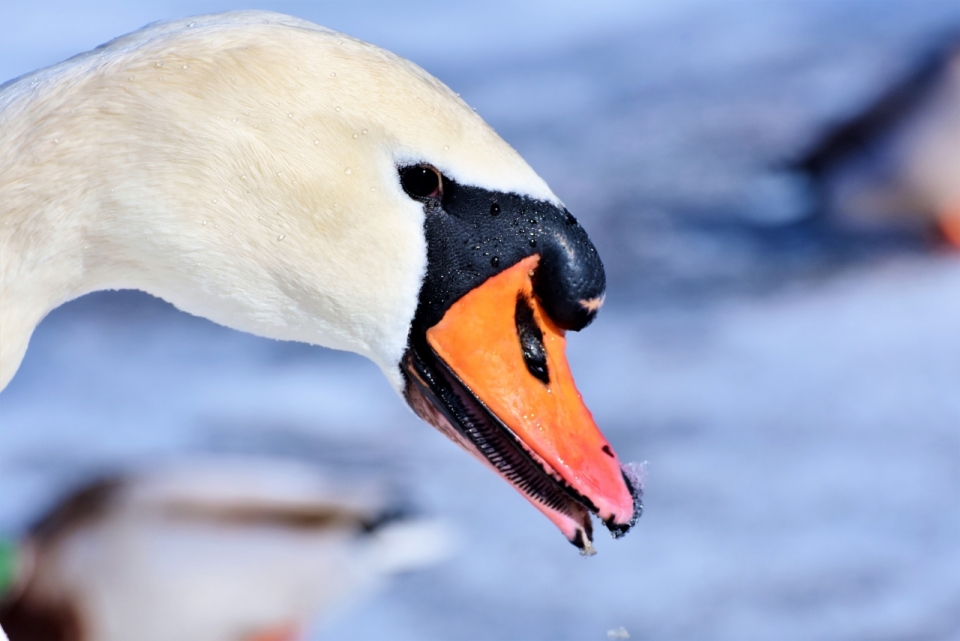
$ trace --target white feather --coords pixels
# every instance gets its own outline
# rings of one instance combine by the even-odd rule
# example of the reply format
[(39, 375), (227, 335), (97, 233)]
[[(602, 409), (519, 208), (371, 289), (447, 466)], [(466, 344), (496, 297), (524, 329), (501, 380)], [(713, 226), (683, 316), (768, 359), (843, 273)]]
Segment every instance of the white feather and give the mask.
[(258, 335), (355, 351), (375, 361), (398, 390), (402, 383), (397, 365), (404, 349), (426, 263), (422, 206), (402, 193), (397, 175), (398, 164), (426, 161), (463, 183), (560, 202), (529, 166), (447, 87), (411, 63), (371, 45), (294, 18), (266, 12), (234, 12), (150, 26), (66, 62), (16, 80), (0, 90), (0, 390), (19, 366), (33, 327), (57, 305), (94, 290), (128, 287), (148, 291), (191, 313)]

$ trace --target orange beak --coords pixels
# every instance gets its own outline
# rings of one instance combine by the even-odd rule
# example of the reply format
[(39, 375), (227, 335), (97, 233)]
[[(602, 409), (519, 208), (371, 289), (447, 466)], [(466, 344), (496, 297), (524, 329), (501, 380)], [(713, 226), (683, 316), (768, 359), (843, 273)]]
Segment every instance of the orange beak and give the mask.
[(566, 537), (588, 553), (592, 552), (590, 511), (600, 517), (616, 537), (626, 532), (639, 514), (639, 488), (628, 483), (616, 455), (599, 430), (576, 387), (565, 355), (565, 334), (550, 319), (533, 293), (532, 276), (540, 258), (536, 254), (497, 274), (456, 301), (437, 324), (426, 331), (426, 341), (453, 387), (462, 388), (458, 398), (469, 405), (472, 396), (480, 407), (466, 411), (467, 419), (445, 413), (450, 422), (459, 419), (461, 426), (485, 411), (489, 425), (451, 435), (449, 426), (437, 426), (503, 476), (560, 528)]

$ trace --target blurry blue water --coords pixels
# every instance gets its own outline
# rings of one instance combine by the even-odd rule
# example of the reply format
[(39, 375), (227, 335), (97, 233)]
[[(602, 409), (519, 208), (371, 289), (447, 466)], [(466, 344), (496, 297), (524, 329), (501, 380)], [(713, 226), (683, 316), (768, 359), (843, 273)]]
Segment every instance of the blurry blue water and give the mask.
[[(462, 552), (444, 567), (408, 576), (315, 634), (317, 639), (605, 639), (606, 630), (624, 626), (635, 639), (955, 638), (960, 632), (960, 399), (960, 264), (954, 258), (883, 254), (837, 272), (803, 254), (780, 253), (735, 236), (678, 230), (675, 220), (748, 218), (751, 182), (767, 164), (796, 151), (820, 128), (871, 98), (933, 34), (960, 22), (957, 2), (848, 2), (552, 3), (461, 5), (360, 2), (257, 4), (321, 22), (407, 55), (449, 83), (527, 157), (595, 237), (612, 275), (609, 307), (591, 328), (570, 340), (571, 360), (585, 399), (622, 459), (650, 461), (645, 516), (624, 541), (598, 540), (599, 556), (583, 560), (524, 499), (408, 412), (373, 365), (355, 356), (252, 338), (181, 314), (162, 303), (138, 294), (98, 294), (57, 309), (38, 329), (20, 372), (0, 397), (0, 528), (13, 532), (68, 481), (87, 470), (188, 450), (240, 447), (320, 457), (323, 451), (363, 451), (387, 467), (425, 511), (450, 518), (461, 533)], [(152, 20), (255, 4), (214, 2), (59, 4), (37, 2), (6, 8), (0, 30), (0, 77), (5, 79), (72, 55)], [(676, 286), (720, 281), (773, 283), (773, 293), (746, 296), (740, 288), (685, 305), (670, 305)], [(659, 283), (657, 305), (641, 297)], [(797, 282), (791, 263), (811, 266)]]

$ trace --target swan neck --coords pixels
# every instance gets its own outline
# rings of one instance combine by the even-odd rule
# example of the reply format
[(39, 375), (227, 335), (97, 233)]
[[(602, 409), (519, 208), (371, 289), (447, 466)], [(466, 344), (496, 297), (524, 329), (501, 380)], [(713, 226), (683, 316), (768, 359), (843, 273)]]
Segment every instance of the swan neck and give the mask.
[(109, 189), (109, 177), (91, 178), (100, 172), (96, 157), (70, 160), (70, 144), (61, 154), (59, 149), (64, 121), (46, 118), (42, 108), (38, 111), (37, 92), (23, 91), (20, 81), (0, 92), (0, 390), (7, 384), (20, 362), (34, 327), (50, 311), (61, 304), (88, 292), (109, 287), (102, 277), (95, 256), (106, 255), (97, 230), (96, 202), (101, 199), (100, 190)]
[[(394, 215), (391, 200), (363, 201), (355, 190), (331, 197), (317, 187), (334, 181), (316, 178), (326, 165), (289, 162), (289, 145), (258, 134), (261, 119), (241, 126), (221, 115), (235, 109), (234, 103), (216, 104), (217, 97), (197, 101), (190, 92), (136, 93), (148, 89), (123, 84), (133, 77), (108, 65), (84, 68), (80, 59), (19, 80), (0, 89), (0, 390), (9, 382), (20, 363), (35, 325), (52, 309), (86, 293), (107, 289), (138, 289), (160, 297), (180, 309), (234, 329), (276, 339), (298, 341), (360, 353), (377, 363), (399, 389), (399, 366), (425, 263), (422, 234), (422, 213), (412, 201), (405, 215)], [(371, 172), (380, 172), (379, 160), (365, 162)], [(374, 173), (366, 179), (375, 185), (382, 178)]]

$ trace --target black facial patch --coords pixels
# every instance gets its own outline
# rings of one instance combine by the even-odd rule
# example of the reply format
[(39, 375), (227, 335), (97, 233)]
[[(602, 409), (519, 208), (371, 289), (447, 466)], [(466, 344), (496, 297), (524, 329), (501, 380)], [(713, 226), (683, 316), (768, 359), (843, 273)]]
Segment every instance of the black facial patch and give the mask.
[(536, 322), (530, 302), (522, 294), (517, 301), (515, 312), (515, 322), (524, 362), (530, 374), (546, 385), (550, 382), (542, 331)]
[[(602, 299), (605, 288), (605, 272), (595, 248), (582, 228), (568, 211), (552, 204), (516, 194), (491, 191), (482, 188), (462, 185), (444, 176), (440, 198), (426, 200), (424, 204), (428, 265), (411, 331), (423, 333), (438, 322), (455, 301), (490, 278), (525, 258), (537, 254), (541, 257), (534, 279), (534, 291), (552, 321), (561, 328), (576, 331), (588, 325), (595, 316), (598, 305), (591, 303)], [(401, 177), (407, 168), (400, 168)]]

